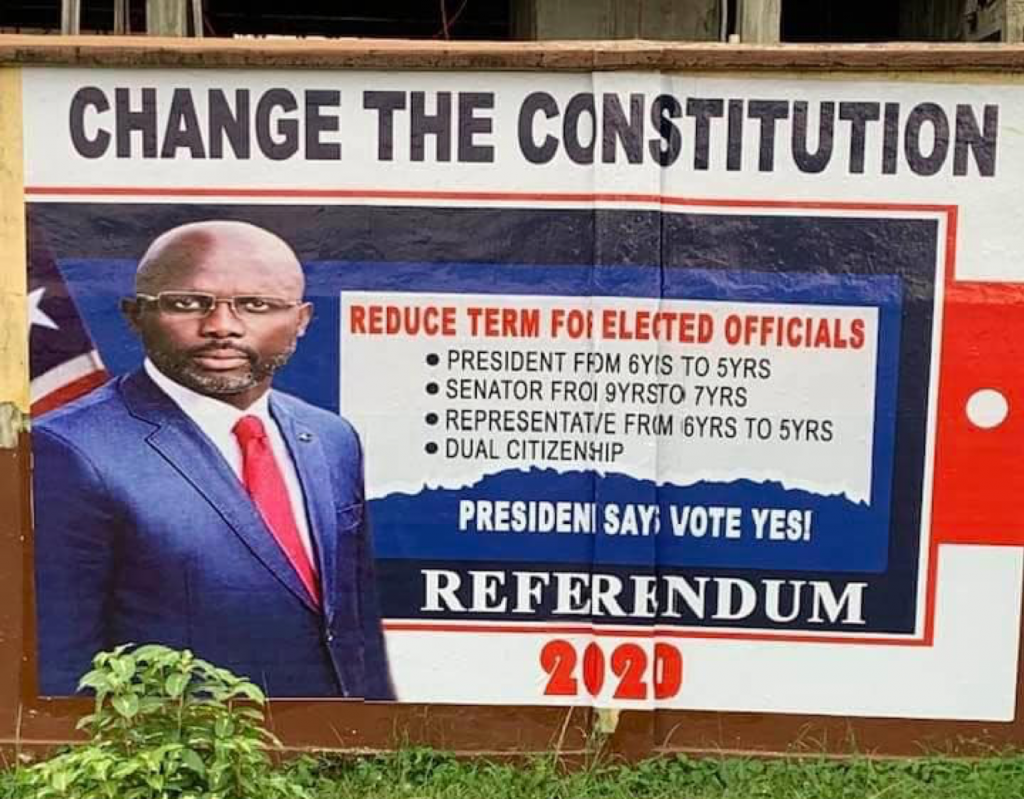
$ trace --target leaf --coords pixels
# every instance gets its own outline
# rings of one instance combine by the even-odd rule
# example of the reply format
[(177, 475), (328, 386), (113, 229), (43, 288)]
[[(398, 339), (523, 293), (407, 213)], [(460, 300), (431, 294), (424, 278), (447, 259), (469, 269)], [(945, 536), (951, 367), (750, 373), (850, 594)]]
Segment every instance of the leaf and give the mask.
[(262, 704), (267, 700), (262, 690), (252, 683), (244, 682), (237, 686), (236, 691), (247, 698), (255, 702)]
[(112, 706), (124, 718), (131, 719), (137, 714), (139, 706), (139, 697), (133, 694), (127, 694), (114, 697), (111, 701)]
[(181, 751), (180, 757), (184, 765), (201, 776), (205, 776), (206, 769), (202, 759), (198, 753), (192, 749), (186, 748)]
[(146, 661), (152, 660), (157, 657), (164, 654), (169, 651), (168, 647), (156, 644), (145, 644), (134, 650), (132, 654), (137, 660)]
[(111, 779), (120, 780), (138, 771), (143, 765), (140, 761), (133, 759), (122, 761), (111, 773)]
[(216, 720), (214, 729), (217, 736), (223, 738), (230, 736), (234, 729), (234, 725), (230, 717), (222, 716)]
[(80, 680), (78, 685), (78, 689), (91, 688), (97, 690), (105, 690), (109, 688), (109, 677), (102, 671), (97, 669), (86, 673)]
[(118, 678), (124, 681), (130, 680), (136, 674), (136, 666), (134, 660), (128, 657), (122, 657), (111, 661), (110, 667), (112, 671), (116, 674)]
[(191, 679), (191, 675), (187, 673), (176, 673), (171, 675), (166, 679), (164, 687), (167, 695), (173, 698), (178, 698), (183, 694)]
[(75, 779), (75, 775), (67, 771), (56, 771), (51, 775), (50, 784), (55, 790), (61, 793), (65, 792), (70, 786)]
[(165, 706), (165, 700), (157, 697), (144, 696), (139, 700), (139, 714), (152, 713), (161, 709)]

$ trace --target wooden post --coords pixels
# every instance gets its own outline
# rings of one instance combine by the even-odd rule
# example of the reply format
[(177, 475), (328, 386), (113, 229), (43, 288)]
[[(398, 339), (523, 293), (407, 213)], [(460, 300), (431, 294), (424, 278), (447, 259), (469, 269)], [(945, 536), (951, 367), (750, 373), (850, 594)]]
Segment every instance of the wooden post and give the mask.
[(1024, 42), (1024, 0), (1005, 0), (1005, 21), (1003, 27), (1001, 40), (1004, 42), (1017, 43)]
[(193, 28), (193, 36), (197, 38), (203, 38), (204, 34), (203, 0), (191, 0)]
[(64, 35), (78, 35), (80, 31), (81, 3), (80, 0), (62, 0), (61, 7), (61, 33)]
[(127, 31), (127, 4), (128, 0), (114, 0), (114, 14), (113, 31), (115, 35), (124, 35)]
[(781, 0), (738, 0), (738, 27), (741, 43), (760, 44), (776, 44), (780, 42), (781, 18)]
[(182, 37), (187, 36), (187, 0), (147, 0), (146, 6), (147, 12), (147, 33), (151, 35), (164, 36), (175, 36)]

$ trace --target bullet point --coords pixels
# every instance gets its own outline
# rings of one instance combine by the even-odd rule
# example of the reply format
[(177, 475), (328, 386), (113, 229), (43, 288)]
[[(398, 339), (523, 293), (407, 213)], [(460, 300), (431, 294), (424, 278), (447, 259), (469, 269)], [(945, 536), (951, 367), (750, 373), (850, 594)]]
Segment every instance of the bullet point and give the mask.
[(426, 356), (426, 363), (431, 366), (436, 366), (439, 362), (439, 357), (436, 353), (431, 353)]
[(435, 442), (430, 442), (425, 445), (425, 451), (429, 454), (435, 454), (438, 450), (438, 446)]
[(425, 415), (425, 420), (428, 425), (433, 425), (437, 424), (439, 418), (436, 413), (431, 412)]
[(438, 384), (431, 382), (426, 385), (426, 392), (431, 395), (437, 394), (439, 390)]

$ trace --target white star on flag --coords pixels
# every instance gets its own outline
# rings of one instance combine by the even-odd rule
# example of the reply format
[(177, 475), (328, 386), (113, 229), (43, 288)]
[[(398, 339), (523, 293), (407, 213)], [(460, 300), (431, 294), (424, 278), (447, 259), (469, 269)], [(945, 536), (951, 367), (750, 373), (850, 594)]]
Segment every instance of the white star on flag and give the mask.
[(59, 330), (59, 325), (41, 309), (40, 305), (45, 291), (45, 287), (40, 287), (30, 292), (28, 296), (29, 310), (29, 321), (30, 325), (37, 325), (55, 330)]

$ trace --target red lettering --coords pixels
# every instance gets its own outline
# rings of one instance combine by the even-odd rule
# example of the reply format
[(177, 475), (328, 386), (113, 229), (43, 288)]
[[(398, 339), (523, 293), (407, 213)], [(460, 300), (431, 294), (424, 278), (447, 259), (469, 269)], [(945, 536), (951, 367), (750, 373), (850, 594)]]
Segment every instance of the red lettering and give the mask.
[(593, 641), (582, 648), (582, 657), (574, 644), (562, 639), (555, 639), (545, 644), (540, 653), (540, 667), (549, 677), (543, 693), (549, 696), (578, 696), (581, 682), (589, 696), (596, 696), (600, 694), (610, 671), (617, 681), (613, 695), (616, 699), (640, 701), (651, 698), (664, 700), (677, 696), (682, 687), (683, 677), (683, 662), (681, 653), (675, 645), (663, 642), (654, 643), (653, 658), (649, 659), (645, 648), (635, 643), (627, 642), (615, 646), (607, 657), (599, 642)]
[(554, 696), (575, 696), (578, 691), (578, 684), (576, 679), (573, 675), (577, 660), (577, 655), (573, 646), (567, 641), (560, 639), (549, 641), (540, 652), (540, 664), (544, 672), (550, 676), (544, 691), (545, 695)]
[(584, 650), (582, 662), (582, 671), (584, 684), (589, 694), (596, 697), (600, 692), (605, 680), (605, 659), (604, 654), (599, 645), (591, 642)]
[(814, 340), (814, 347), (823, 347), (827, 348), (831, 347), (831, 334), (826, 320), (818, 320), (818, 328)]
[(861, 349), (865, 343), (865, 324), (863, 319), (858, 318), (853, 320), (851, 324), (851, 335), (850, 346), (854, 349)]
[(349, 307), (350, 333), (357, 334), (366, 334), (366, 308), (361, 305), (354, 305)]
[(350, 332), (355, 333), (375, 335), (400, 335), (453, 336), (457, 334), (455, 308), (450, 306), (410, 306), (378, 305), (360, 306), (350, 307)]
[(664, 699), (676, 696), (681, 688), (683, 677), (683, 666), (682, 655), (676, 647), (666, 643), (657, 642), (654, 647), (654, 694), (656, 699)]
[(643, 678), (644, 673), (647, 667), (647, 657), (643, 649), (638, 644), (623, 644), (615, 649), (612, 656), (611, 663), (612, 670), (616, 676), (620, 677), (620, 682), (614, 694), (614, 698), (625, 699), (645, 699), (647, 695), (647, 685)]

